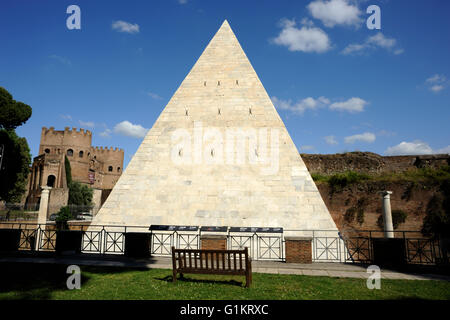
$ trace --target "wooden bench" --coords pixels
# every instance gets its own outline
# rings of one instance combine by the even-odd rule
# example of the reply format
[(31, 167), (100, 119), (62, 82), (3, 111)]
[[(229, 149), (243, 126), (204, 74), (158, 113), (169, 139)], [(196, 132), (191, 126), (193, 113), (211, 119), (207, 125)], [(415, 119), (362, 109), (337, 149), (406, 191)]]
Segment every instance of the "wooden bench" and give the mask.
[(182, 278), (184, 273), (203, 274), (237, 275), (246, 275), (246, 287), (250, 287), (252, 280), (251, 258), (249, 256), (247, 247), (243, 250), (214, 250), (176, 249), (172, 246), (173, 279), (174, 283), (178, 272)]

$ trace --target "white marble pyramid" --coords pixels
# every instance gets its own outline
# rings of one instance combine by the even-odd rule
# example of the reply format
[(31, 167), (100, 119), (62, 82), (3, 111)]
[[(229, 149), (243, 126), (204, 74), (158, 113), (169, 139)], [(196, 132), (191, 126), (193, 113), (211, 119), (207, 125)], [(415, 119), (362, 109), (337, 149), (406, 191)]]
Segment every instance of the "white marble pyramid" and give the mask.
[(257, 227), (283, 227), (288, 234), (301, 234), (287, 230), (338, 230), (321, 196), (273, 104), (228, 23), (224, 21), (222, 25), (151, 128), (106, 201), (92, 222), (93, 225), (123, 225), (130, 226), (171, 225)]

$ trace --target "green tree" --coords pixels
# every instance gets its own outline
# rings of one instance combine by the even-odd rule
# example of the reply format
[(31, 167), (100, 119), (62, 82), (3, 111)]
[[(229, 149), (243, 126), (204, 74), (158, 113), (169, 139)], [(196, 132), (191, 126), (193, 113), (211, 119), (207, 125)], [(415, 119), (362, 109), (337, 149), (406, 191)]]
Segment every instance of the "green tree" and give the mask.
[(0, 129), (13, 130), (17, 127), (25, 123), (31, 116), (32, 112), (32, 108), (24, 103), (15, 101), (12, 96), (7, 90), (0, 86)]
[(3, 145), (4, 149), (2, 163), (0, 170), (0, 200), (3, 200), (7, 202), (20, 202), (22, 196), (26, 190), (27, 180), (30, 171), (31, 157), (29, 146), (25, 138), (18, 137), (14, 130), (10, 130), (0, 129), (0, 146)]
[(88, 187), (88, 186), (75, 181), (72, 181), (69, 185), (69, 196), (68, 203), (72, 210), (73, 215), (74, 214), (86, 211), (89, 211), (92, 207), (93, 192), (92, 188)]
[(72, 182), (71, 167), (70, 162), (67, 157), (66, 155), (65, 157), (65, 165), (66, 177), (67, 185), (69, 186)]
[(31, 156), (29, 147), (26, 139), (18, 136), (15, 132), (15, 128), (23, 124), (30, 118), (32, 111), (31, 107), (21, 102), (15, 101), (10, 93), (2, 87), (0, 87), (0, 148), (2, 149), (0, 163), (0, 199), (9, 202), (20, 202), (22, 196), (26, 190), (27, 179), (29, 174), (29, 168), (31, 161)]
[[(393, 225), (394, 229), (397, 229), (399, 225), (405, 222), (407, 217), (407, 213), (402, 210), (396, 209), (391, 211)], [(383, 215), (380, 215), (377, 220), (377, 224), (382, 230), (384, 227), (384, 220)]]
[(432, 197), (429, 202), (427, 206), (426, 215), (423, 221), (422, 233), (427, 236), (439, 237), (446, 238), (450, 238), (450, 181), (449, 180), (442, 182), (441, 188), (441, 192)]

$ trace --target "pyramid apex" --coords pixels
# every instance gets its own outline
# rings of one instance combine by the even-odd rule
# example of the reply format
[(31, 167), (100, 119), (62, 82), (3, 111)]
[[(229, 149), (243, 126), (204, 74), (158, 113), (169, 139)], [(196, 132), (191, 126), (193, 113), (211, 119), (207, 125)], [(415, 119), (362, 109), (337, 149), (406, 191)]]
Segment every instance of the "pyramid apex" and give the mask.
[(227, 19), (225, 19), (222, 24), (220, 28), (221, 29), (225, 27), (231, 28), (229, 22), (228, 23)]

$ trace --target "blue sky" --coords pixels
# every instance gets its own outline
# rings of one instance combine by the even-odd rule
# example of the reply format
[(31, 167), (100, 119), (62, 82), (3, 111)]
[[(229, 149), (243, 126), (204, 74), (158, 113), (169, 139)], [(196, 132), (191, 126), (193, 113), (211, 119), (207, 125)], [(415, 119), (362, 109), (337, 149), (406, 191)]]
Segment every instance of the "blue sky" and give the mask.
[[(33, 114), (29, 121), (17, 130), (18, 134), (27, 138), (33, 156), (37, 156), (41, 127), (46, 126), (61, 130), (67, 126), (92, 130), (94, 146), (116, 146), (125, 149), (125, 166), (141, 143), (146, 129), (150, 128), (223, 21), (227, 19), (281, 116), (299, 151), (307, 153), (331, 153), (360, 150), (387, 155), (450, 152), (450, 61), (450, 36), (450, 1), (392, 1), (320, 0), (298, 1), (204, 1), (197, 0), (125, 1), (43, 1), (5, 0), (0, 5), (0, 82), (16, 99), (32, 106)], [(66, 8), (73, 3), (81, 8), (81, 30), (68, 30)], [(368, 30), (366, 8), (377, 4), (381, 10), (381, 30)]]

